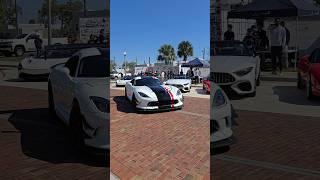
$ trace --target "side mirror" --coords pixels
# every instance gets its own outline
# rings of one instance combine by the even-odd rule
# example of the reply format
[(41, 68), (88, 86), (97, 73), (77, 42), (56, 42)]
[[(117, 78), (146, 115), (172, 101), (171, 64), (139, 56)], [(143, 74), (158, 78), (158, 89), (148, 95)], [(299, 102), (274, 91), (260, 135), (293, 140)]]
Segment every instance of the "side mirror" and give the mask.
[(67, 67), (63, 67), (61, 71), (69, 76), (70, 75), (70, 71)]

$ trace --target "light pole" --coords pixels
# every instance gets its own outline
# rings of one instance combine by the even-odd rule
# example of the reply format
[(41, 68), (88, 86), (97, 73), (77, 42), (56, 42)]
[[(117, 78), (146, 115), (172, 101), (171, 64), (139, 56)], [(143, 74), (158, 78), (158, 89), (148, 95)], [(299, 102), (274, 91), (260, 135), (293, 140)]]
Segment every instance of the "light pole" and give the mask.
[(51, 31), (51, 17), (52, 19), (51, 15), (52, 16), (51, 12), (52, 14), (51, 7), (51, 0), (48, 0), (48, 45), (51, 45), (51, 34), (52, 36)]
[(83, 4), (84, 12), (84, 17), (86, 17), (87, 7), (86, 0), (83, 0)]
[(124, 67), (125, 65), (124, 70), (125, 75), (126, 75), (126, 71), (127, 67), (126, 62), (126, 57), (127, 53), (126, 52), (122, 53), (124, 54)]
[(16, 15), (15, 19), (16, 23), (16, 31), (17, 35), (19, 35), (19, 31), (18, 20), (18, 13), (17, 4), (17, 0), (15, 0), (15, 15)]

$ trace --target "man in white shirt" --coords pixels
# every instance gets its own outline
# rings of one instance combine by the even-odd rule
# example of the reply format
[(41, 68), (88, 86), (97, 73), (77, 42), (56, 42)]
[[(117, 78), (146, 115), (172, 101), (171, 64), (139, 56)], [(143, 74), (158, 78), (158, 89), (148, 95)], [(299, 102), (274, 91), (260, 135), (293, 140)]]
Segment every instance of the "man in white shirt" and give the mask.
[(281, 26), (280, 25), (280, 19), (278, 18), (276, 18), (274, 24), (270, 29), (270, 42), (272, 61), (272, 73), (275, 74), (276, 74), (277, 66), (278, 62), (279, 64), (280, 75), (282, 72), (282, 51), (286, 45), (286, 30)]

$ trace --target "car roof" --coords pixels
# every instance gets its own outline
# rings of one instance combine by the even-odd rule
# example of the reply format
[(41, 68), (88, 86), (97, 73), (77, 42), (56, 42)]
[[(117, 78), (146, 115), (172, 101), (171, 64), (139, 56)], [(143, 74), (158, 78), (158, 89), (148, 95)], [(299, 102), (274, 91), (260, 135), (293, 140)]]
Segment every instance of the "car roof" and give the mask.
[(88, 48), (79, 50), (75, 55), (77, 55), (82, 59), (86, 57), (94, 56), (105, 55), (107, 59), (108, 57), (109, 59), (108, 55), (109, 57), (109, 50), (107, 48), (103, 48), (91, 47), (93, 48)]

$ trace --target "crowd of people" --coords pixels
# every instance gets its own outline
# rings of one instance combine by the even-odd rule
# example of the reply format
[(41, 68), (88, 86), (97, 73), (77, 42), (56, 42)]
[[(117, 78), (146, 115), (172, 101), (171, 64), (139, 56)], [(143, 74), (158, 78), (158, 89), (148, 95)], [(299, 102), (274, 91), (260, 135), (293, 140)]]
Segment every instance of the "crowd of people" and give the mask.
[[(283, 62), (282, 62), (284, 58), (288, 58), (288, 48), (290, 40), (290, 31), (286, 26), (284, 21), (282, 21), (278, 18), (276, 18), (273, 23), (268, 27), (267, 32), (264, 28), (263, 22), (257, 22), (256, 25), (253, 25), (249, 28), (248, 28), (245, 36), (243, 40), (244, 45), (255, 53), (261, 51), (271, 50), (272, 68), (272, 73), (277, 74), (278, 67), (281, 75), (283, 68)], [(229, 41), (235, 41), (235, 33), (233, 32), (233, 28), (230, 23), (227, 30), (224, 34), (224, 40)], [(261, 59), (265, 59), (262, 56)]]
[(195, 68), (190, 67), (190, 68), (186, 73), (185, 75), (182, 70), (178, 73), (175, 73), (175, 72), (171, 70), (166, 71), (162, 71), (146, 72), (142, 72), (142, 71), (137, 75), (142, 76), (152, 76), (156, 77), (162, 81), (163, 82), (169, 79), (172, 79), (176, 77), (177, 76), (184, 76), (187, 78), (194, 80), (195, 85), (196, 84), (201, 83), (201, 72), (199, 68)]

